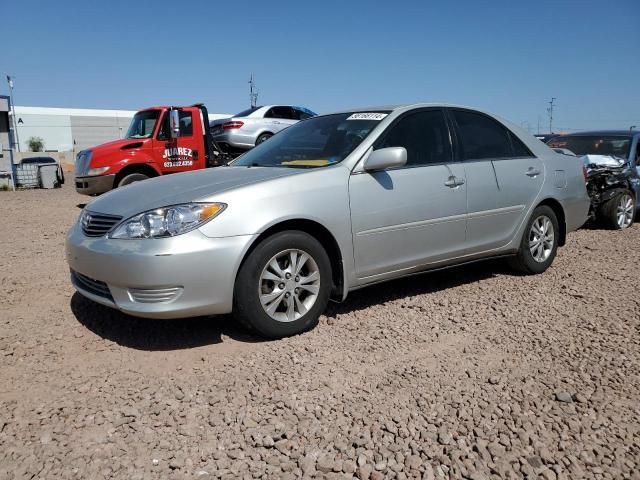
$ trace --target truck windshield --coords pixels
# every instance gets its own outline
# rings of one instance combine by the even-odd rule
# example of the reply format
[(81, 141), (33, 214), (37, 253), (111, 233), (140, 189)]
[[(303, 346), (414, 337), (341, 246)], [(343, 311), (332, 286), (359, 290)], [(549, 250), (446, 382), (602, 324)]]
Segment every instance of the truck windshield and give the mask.
[(589, 155), (601, 155), (617, 157), (622, 159), (627, 160), (629, 156), (631, 144), (631, 138), (623, 136), (579, 135), (562, 135), (549, 140), (548, 145), (552, 148), (561, 148), (569, 150), (578, 156)]
[(150, 138), (153, 134), (157, 120), (158, 120), (160, 112), (159, 110), (147, 110), (145, 111), (137, 112), (133, 117), (125, 138), (130, 139)]
[(316, 117), (297, 123), (274, 136), (243, 155), (230, 165), (234, 166), (253, 166), (303, 168), (313, 168), (329, 166), (341, 162), (360, 144), (389, 112), (372, 112), (370, 113), (345, 113)]

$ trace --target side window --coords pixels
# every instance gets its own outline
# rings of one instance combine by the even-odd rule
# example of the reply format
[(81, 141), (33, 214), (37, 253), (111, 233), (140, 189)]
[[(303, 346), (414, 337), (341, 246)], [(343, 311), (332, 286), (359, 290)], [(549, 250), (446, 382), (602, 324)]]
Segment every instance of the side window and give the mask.
[(300, 120), (304, 120), (309, 118), (313, 116), (314, 115), (310, 112), (295, 108), (294, 110), (296, 117), (295, 119)]
[(265, 114), (265, 118), (286, 119), (291, 119), (292, 117), (291, 109), (288, 107), (277, 106), (272, 108)]
[(502, 158), (513, 156), (509, 134), (505, 127), (494, 120), (484, 115), (472, 112), (457, 110), (452, 110), (452, 113), (458, 126), (462, 158), (467, 159)]
[(390, 128), (377, 148), (394, 147), (404, 147), (407, 151), (407, 166), (415, 166), (451, 162), (451, 150), (447, 125), (442, 110), (428, 110), (409, 114), (401, 119)]
[[(192, 136), (193, 132), (192, 113), (180, 110), (179, 114), (180, 136)], [(163, 115), (161, 126), (157, 136), (157, 140), (166, 140), (170, 138), (169, 131), (170, 126), (169, 123), (169, 112), (165, 112)]]
[(516, 135), (509, 131), (509, 134), (511, 141), (513, 149), (513, 157), (530, 157), (534, 156), (528, 148)]
[(193, 132), (192, 113), (184, 111), (180, 111), (179, 114), (180, 136), (192, 136)]

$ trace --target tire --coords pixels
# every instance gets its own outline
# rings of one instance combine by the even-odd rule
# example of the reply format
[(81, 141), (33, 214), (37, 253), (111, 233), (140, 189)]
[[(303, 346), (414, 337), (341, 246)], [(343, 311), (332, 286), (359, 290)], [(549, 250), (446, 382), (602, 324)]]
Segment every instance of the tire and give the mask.
[[(540, 274), (547, 270), (552, 263), (556, 255), (558, 246), (559, 228), (559, 224), (556, 215), (552, 209), (546, 205), (542, 205), (535, 208), (525, 228), (517, 255), (510, 260), (511, 267), (524, 274)], [(545, 232), (543, 239), (539, 232), (541, 231)]]
[[(329, 300), (332, 283), (331, 263), (325, 250), (315, 238), (304, 232), (291, 230), (277, 233), (259, 243), (244, 261), (235, 280), (233, 313), (238, 320), (259, 335), (268, 338), (275, 339), (300, 334), (315, 327), (321, 314), (325, 309)], [(303, 275), (295, 275), (295, 268), (291, 267), (292, 257)], [(280, 271), (274, 267), (274, 261)]]
[(599, 218), (606, 227), (615, 230), (622, 230), (628, 228), (633, 224), (636, 212), (635, 198), (632, 193), (628, 191), (624, 191), (617, 194), (607, 201), (600, 207)]
[(262, 133), (257, 139), (255, 144), (256, 146), (262, 143), (267, 140), (273, 136), (273, 134), (269, 133)]
[(149, 177), (147, 175), (139, 173), (134, 173), (124, 176), (118, 183), (117, 187), (122, 187), (130, 184), (136, 182), (148, 179)]

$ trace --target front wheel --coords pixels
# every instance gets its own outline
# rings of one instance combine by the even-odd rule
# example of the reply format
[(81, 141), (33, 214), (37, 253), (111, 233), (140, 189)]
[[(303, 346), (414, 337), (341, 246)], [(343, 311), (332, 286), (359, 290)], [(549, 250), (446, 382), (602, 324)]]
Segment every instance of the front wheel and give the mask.
[(628, 191), (624, 191), (614, 196), (603, 204), (600, 210), (600, 217), (609, 228), (616, 230), (620, 230), (628, 228), (633, 224), (635, 215), (635, 200), (632, 194)]
[(241, 267), (235, 282), (234, 299), (234, 315), (244, 324), (262, 336), (269, 338), (280, 338), (298, 334), (311, 329), (317, 325), (319, 317), (326, 307), (330, 296), (332, 280), (331, 264), (328, 255), (320, 243), (313, 237), (301, 231), (285, 231), (276, 234), (262, 241), (249, 255)]
[(533, 212), (527, 224), (523, 235), (518, 253), (510, 262), (513, 268), (525, 274), (538, 274), (544, 272), (551, 264), (556, 256), (558, 244), (559, 224), (555, 213), (550, 207), (544, 205), (536, 207)]
[(136, 182), (148, 179), (149, 177), (146, 175), (139, 173), (133, 173), (123, 177), (118, 183), (118, 187), (122, 187), (130, 184)]

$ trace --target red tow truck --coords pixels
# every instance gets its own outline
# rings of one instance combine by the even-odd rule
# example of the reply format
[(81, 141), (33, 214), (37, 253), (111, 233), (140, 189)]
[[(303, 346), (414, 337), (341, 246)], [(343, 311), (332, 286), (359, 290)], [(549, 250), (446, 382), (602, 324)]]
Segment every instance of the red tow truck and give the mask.
[(141, 110), (134, 115), (125, 138), (107, 143), (79, 152), (76, 157), (75, 174), (75, 186), (78, 193), (89, 195), (96, 195), (135, 182), (162, 175), (219, 166), (230, 160), (217, 146), (211, 137), (209, 125), (208, 111), (204, 105), (197, 104), (189, 106), (178, 107), (172, 106), (159, 106)]

